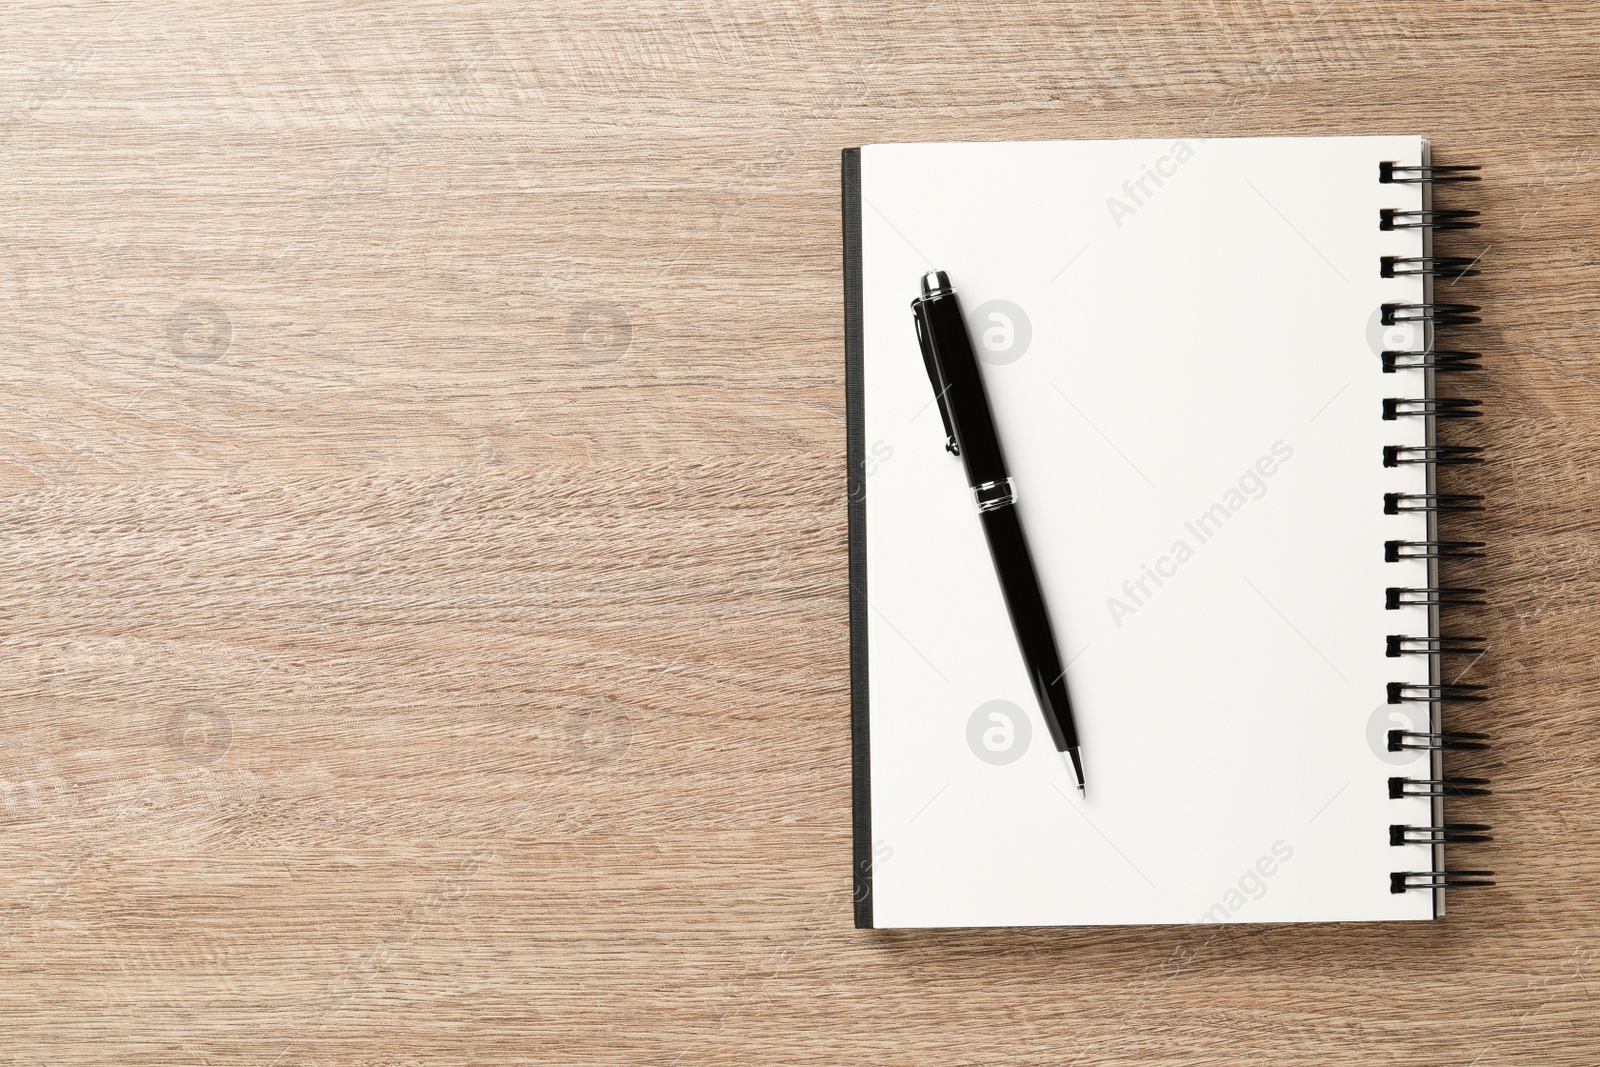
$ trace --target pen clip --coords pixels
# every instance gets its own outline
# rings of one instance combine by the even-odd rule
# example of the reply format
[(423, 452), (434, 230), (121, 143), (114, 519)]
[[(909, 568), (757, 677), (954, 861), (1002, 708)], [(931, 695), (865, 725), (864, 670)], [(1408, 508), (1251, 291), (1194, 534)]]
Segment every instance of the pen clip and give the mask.
[(946, 435), (946, 450), (956, 457), (960, 455), (947, 402), (948, 385), (944, 380), (925, 325), (922, 309), (919, 304), (913, 308), (913, 316), (920, 349)]

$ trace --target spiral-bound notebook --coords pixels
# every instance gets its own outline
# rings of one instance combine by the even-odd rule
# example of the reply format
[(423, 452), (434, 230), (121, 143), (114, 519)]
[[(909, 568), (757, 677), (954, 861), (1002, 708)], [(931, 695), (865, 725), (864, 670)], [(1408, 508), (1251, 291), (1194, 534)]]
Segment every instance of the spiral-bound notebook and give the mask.
[[(1437, 559), (1476, 550), (1438, 537), (1437, 512), (1475, 504), (1434, 484), (1475, 450), (1435, 445), (1436, 419), (1475, 415), (1471, 402), (1435, 398), (1435, 374), (1474, 368), (1470, 355), (1445, 349), (1475, 309), (1436, 300), (1471, 264), (1434, 252), (1436, 231), (1471, 227), (1458, 168), (1432, 167), (1426, 140), (1392, 137), (877, 145), (845, 151), (843, 168), (857, 925), (895, 927), (1432, 919), (1443, 911), (1444, 887), (1484, 881), (1457, 862), (1455, 842), (1481, 839), (1476, 780), (1446, 779), (1442, 749), (1476, 747), (1477, 736), (1445, 732), (1443, 701), (1467, 698), (1473, 640), (1441, 635), (1438, 606), (1472, 598), (1472, 592), (1439, 588)], [(948, 271), (969, 322), (1068, 674), (1089, 788), (1078, 797), (1038, 715), (960, 463), (949, 454), (908, 308), (922, 273)], [(1451, 773), (1470, 773), (1471, 752), (1450, 756)]]

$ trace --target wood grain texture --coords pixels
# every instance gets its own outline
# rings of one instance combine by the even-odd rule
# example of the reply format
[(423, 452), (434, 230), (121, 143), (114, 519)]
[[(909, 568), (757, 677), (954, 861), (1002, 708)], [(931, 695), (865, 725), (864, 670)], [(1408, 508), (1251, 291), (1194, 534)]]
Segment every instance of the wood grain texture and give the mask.
[[(0, 1062), (67, 1064), (1151, 1064), (1592, 1063), (1600, 1043), (1597, 758), (1600, 407), (1599, 8), (1589, 2), (968, 4), (431, 2), (406, 4), (12, 1), (0, 21), (0, 294), (8, 343), (0, 395), (0, 674), (6, 717), (0, 767)], [(883, 140), (1378, 133), (1429, 134), (1440, 162), (1483, 162), (1484, 227), (1448, 249), (1483, 255), (1484, 274), (1450, 289), (1485, 306), (1482, 427), (1494, 461), (1451, 482), (1492, 496), (1494, 510), (1450, 529), (1491, 542), (1492, 560), (1449, 577), (1490, 589), (1494, 608), (1462, 621), (1494, 646), (1470, 673), (1496, 694), (1468, 723), (1493, 729), (1494, 890), (1457, 896), (1446, 921), (1421, 926), (866, 933), (850, 928), (848, 704), (838, 149)]]

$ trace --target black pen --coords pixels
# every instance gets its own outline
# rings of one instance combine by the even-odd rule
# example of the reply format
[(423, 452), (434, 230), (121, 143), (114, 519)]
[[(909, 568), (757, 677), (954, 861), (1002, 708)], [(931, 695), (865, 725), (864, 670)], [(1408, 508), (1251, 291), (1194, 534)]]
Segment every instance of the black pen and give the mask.
[(934, 270), (921, 278), (921, 296), (911, 302), (919, 343), (947, 436), (946, 449), (963, 460), (1018, 643), (1047, 727), (1058, 752), (1062, 753), (1082, 795), (1086, 795), (1081, 755), (1058, 648), (1016, 508), (1016, 487), (1007, 470), (979, 368), (958, 300), (945, 272)]

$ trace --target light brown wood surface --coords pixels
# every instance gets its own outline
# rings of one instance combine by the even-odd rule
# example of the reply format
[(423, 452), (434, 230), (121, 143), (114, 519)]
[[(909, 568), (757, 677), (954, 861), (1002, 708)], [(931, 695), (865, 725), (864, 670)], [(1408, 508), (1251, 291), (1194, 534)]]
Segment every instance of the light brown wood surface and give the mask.
[[(0, 15), (0, 306), (3, 322), (0, 572), (0, 1063), (73, 1064), (1479, 1064), (1590, 1064), (1600, 1060), (1600, 896), (1596, 465), (1600, 458), (1600, 8), (1590, 2), (958, 4), (547, 3), (543, 0), (402, 4), (12, 0)], [(1493, 730), (1496, 796), (1471, 809), (1498, 827), (1481, 857), (1501, 886), (1455, 896), (1447, 920), (1417, 925), (867, 933), (850, 926), (846, 527), (838, 172), (841, 147), (890, 140), (1346, 133), (1428, 134), (1440, 162), (1482, 162), (1484, 227), (1440, 248), (1482, 257), (1483, 274), (1450, 290), (1484, 305), (1481, 426), (1493, 462), (1449, 482), (1491, 496), (1493, 510), (1447, 528), (1491, 542), (1491, 559), (1448, 577), (1489, 588), (1493, 608), (1452, 620), (1493, 643), (1469, 674), (1495, 696), (1454, 722)]]

